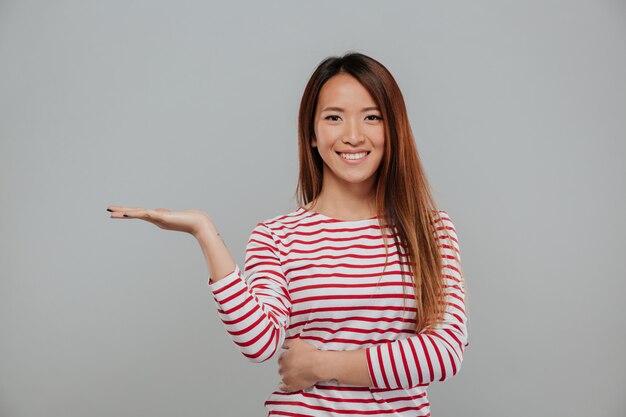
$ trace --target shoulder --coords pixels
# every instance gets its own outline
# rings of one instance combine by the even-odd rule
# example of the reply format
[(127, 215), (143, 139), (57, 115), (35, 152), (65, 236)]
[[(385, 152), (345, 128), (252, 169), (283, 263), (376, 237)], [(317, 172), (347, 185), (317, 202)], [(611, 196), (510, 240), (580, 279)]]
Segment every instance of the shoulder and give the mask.
[(258, 222), (254, 228), (253, 233), (258, 232), (270, 234), (276, 237), (284, 236), (293, 232), (303, 226), (312, 225), (310, 218), (312, 214), (300, 208), (298, 208), (284, 214), (281, 214), (270, 217)]
[(455, 232), (454, 224), (451, 217), (446, 210), (435, 210), (432, 212), (433, 218), (433, 222), (437, 228), (445, 228), (453, 232)]
[(267, 218), (260, 222), (261, 223), (266, 225), (269, 227), (277, 227), (291, 224), (296, 221), (303, 217), (302, 214), (302, 210), (297, 209), (286, 213), (277, 215)]

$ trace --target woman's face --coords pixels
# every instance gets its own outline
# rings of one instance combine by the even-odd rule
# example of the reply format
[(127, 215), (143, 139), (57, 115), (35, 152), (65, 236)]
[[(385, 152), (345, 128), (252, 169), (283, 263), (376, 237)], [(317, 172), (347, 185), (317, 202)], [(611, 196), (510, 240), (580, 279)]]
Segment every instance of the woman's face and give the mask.
[(345, 73), (339, 73), (327, 80), (320, 90), (315, 114), (314, 125), (315, 136), (311, 143), (318, 151), (324, 162), (324, 182), (329, 180), (329, 175), (339, 182), (354, 184), (362, 184), (372, 188), (376, 172), (382, 159), (385, 139), (385, 130), (381, 112), (371, 95), (353, 76)]

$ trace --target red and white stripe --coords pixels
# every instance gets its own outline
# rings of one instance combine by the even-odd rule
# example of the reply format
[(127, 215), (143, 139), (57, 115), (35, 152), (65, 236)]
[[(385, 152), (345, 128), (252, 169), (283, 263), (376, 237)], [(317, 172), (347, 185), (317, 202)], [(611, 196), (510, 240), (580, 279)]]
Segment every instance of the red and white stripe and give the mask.
[[(376, 218), (354, 221), (341, 221), (299, 208), (293, 212), (256, 224), (247, 243), (244, 272), (237, 267), (219, 282), (209, 281), (219, 316), (235, 345), (251, 362), (263, 362), (275, 356), (285, 339), (299, 337), (323, 350), (366, 349), (367, 363), (373, 387), (362, 387), (325, 381), (301, 392), (289, 393), (276, 390), (267, 397), (265, 405), (271, 415), (321, 415), (352, 416), (363, 415), (430, 416), (430, 406), (426, 394), (428, 383), (447, 379), (459, 372), (467, 339), (463, 276), (460, 271), (458, 238), (453, 223), (445, 211), (439, 211), (441, 221), (436, 224), (444, 267), (446, 309), (443, 323), (431, 330), (415, 334), (415, 303), (407, 264), (402, 271), (393, 241), (394, 236), (387, 230), (389, 256), (386, 267), (383, 233)], [(450, 240), (444, 232), (444, 228), (450, 233)]]

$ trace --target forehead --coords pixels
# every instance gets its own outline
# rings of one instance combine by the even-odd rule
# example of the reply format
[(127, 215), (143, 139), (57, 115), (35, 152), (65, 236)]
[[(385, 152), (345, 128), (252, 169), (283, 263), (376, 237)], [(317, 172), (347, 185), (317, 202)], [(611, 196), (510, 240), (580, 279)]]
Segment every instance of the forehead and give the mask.
[(323, 106), (331, 104), (341, 106), (351, 106), (372, 105), (376, 104), (374, 99), (363, 85), (355, 78), (351, 75), (344, 73), (339, 73), (327, 80), (322, 87), (319, 94), (318, 103)]

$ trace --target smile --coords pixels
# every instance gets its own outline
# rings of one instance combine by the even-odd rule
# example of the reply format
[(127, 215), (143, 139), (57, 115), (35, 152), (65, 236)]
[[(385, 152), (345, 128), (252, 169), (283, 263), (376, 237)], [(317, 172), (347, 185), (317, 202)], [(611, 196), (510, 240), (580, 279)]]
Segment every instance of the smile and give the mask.
[(337, 153), (342, 159), (350, 161), (358, 161), (364, 159), (370, 152), (349, 153), (341, 153), (337, 152)]

